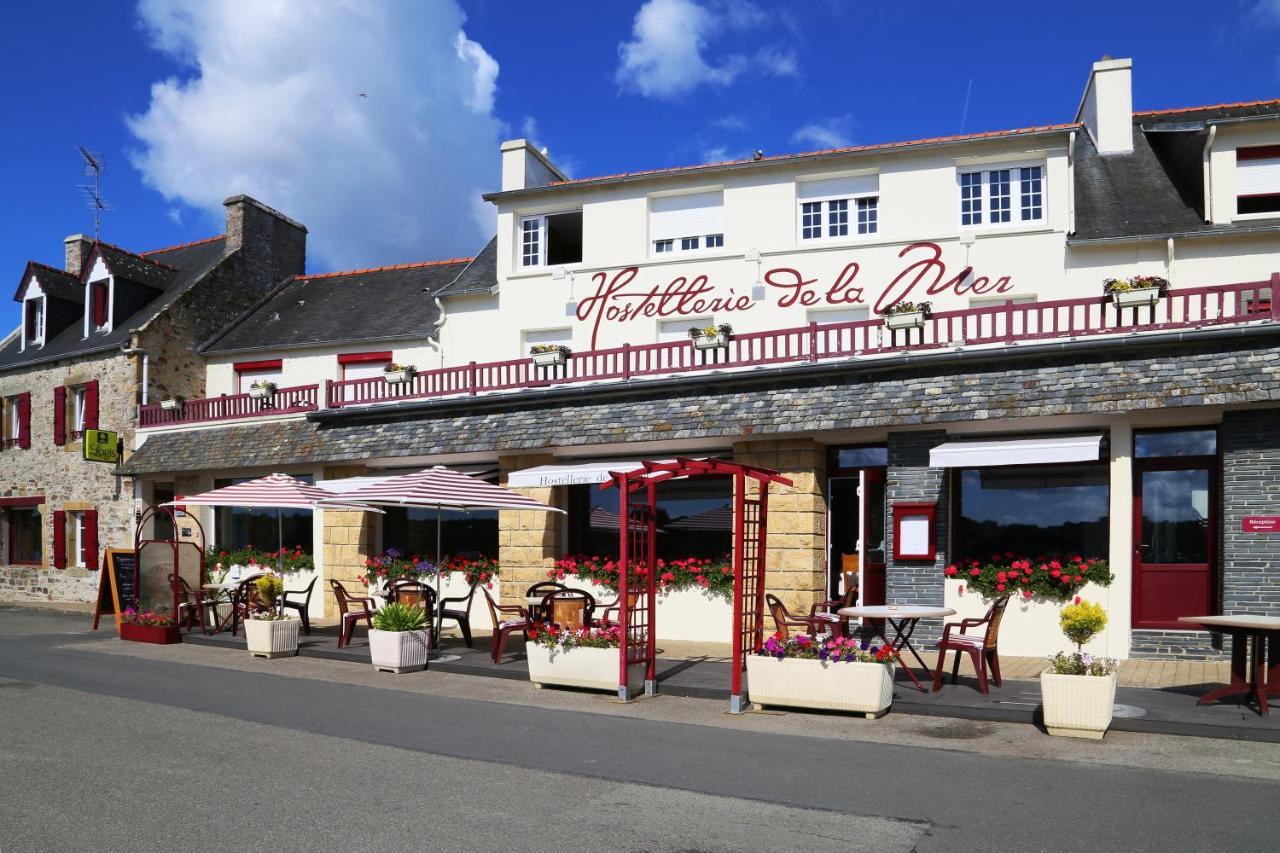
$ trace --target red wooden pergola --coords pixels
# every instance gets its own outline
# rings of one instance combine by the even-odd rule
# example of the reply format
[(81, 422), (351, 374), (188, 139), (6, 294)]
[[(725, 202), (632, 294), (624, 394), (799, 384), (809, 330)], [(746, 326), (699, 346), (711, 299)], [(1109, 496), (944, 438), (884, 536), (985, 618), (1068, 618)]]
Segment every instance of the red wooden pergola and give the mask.
[[(669, 479), (697, 476), (731, 476), (734, 480), (733, 528), (733, 660), (730, 713), (741, 713), (743, 707), (741, 683), (746, 654), (763, 643), (762, 622), (765, 589), (768, 492), (769, 484), (792, 485), (775, 471), (714, 458), (696, 459), (682, 457), (666, 462), (644, 461), (637, 468), (623, 472), (610, 472), (610, 480), (600, 488), (619, 488), (619, 597), (622, 635), (619, 665), (619, 698), (625, 701), (632, 698), (628, 675), (632, 666), (645, 665), (644, 690), (648, 694), (656, 693), (656, 639), (655, 630), (656, 586), (655, 529), (657, 484)], [(747, 480), (758, 483), (758, 496), (747, 497)]]

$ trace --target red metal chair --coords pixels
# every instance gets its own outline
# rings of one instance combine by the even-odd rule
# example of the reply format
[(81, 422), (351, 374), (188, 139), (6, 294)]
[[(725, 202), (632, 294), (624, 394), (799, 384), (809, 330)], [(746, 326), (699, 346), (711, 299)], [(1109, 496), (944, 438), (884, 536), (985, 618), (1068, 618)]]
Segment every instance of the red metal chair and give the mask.
[(330, 583), (340, 615), (340, 632), (338, 648), (342, 648), (349, 644), (355, 625), (361, 620), (365, 621), (369, 629), (373, 627), (372, 618), (375, 606), (374, 598), (367, 596), (354, 596), (347, 592), (340, 582), (330, 579)]
[[(932, 687), (933, 692), (940, 691), (946, 656), (949, 651), (955, 651), (955, 656), (951, 674), (951, 683), (956, 684), (958, 680), (958, 671), (962, 653), (969, 655), (979, 682), (979, 692), (988, 694), (987, 668), (990, 667), (992, 680), (997, 687), (1002, 686), (998, 655), (998, 631), (1010, 596), (1004, 596), (994, 601), (982, 619), (965, 619), (958, 623), (948, 623), (938, 644), (939, 656)], [(970, 629), (986, 625), (986, 629), (982, 635), (969, 635), (964, 632)], [(956, 634), (951, 633), (953, 629), (958, 629)]]
[(523, 632), (527, 642), (529, 628), (531, 623), (527, 611), (522, 607), (514, 605), (501, 605), (496, 603), (488, 589), (480, 586), (490, 613), (493, 626), (491, 646), (491, 657), (495, 664), (500, 664), (507, 639), (512, 632), (519, 631)]
[(809, 616), (792, 615), (779, 598), (771, 594), (765, 594), (766, 603), (774, 620), (777, 631), (783, 639), (788, 639), (791, 633), (790, 628), (803, 628), (805, 633), (811, 636), (826, 633), (840, 633), (840, 618), (831, 614), (811, 612)]

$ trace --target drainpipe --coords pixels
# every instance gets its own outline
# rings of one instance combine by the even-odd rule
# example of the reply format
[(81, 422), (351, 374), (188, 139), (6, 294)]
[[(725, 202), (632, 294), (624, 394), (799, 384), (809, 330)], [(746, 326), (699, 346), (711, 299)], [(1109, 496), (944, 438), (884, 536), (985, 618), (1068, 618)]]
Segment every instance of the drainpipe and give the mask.
[(1166, 256), (1166, 277), (1172, 285), (1173, 282), (1172, 267), (1175, 257), (1175, 240), (1172, 236), (1167, 239)]
[[(127, 356), (141, 355), (141, 375), (139, 393), (140, 405), (147, 405), (149, 401), (149, 355), (145, 349), (130, 345), (121, 344), (121, 353)], [(135, 342), (137, 338), (131, 337), (130, 344)]]
[(1210, 160), (1211, 149), (1216, 136), (1217, 125), (1210, 125), (1202, 154), (1202, 179), (1204, 187), (1204, 220), (1207, 224), (1213, 221), (1212, 207), (1213, 203), (1212, 178), (1212, 172)]
[(436, 350), (439, 355), (441, 368), (445, 367), (444, 357), (444, 353), (440, 343), (440, 332), (447, 321), (447, 312), (441, 299), (437, 297), (432, 297), (438, 311), (438, 318), (435, 324), (435, 332), (434, 336), (428, 338), (428, 344)]
[(1074, 148), (1077, 135), (1077, 131), (1070, 131), (1067, 154), (1068, 176), (1068, 212), (1067, 233), (1072, 235), (1075, 231), (1075, 206), (1074, 202), (1075, 188), (1075, 176), (1074, 172), (1075, 162)]

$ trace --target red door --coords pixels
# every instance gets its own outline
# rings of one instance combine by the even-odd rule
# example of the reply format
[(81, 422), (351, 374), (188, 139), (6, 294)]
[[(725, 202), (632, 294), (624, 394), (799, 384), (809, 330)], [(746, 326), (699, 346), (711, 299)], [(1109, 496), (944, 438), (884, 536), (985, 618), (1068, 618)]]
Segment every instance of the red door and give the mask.
[(1182, 616), (1218, 614), (1216, 586), (1217, 514), (1215, 462), (1202, 458), (1167, 458), (1163, 459), (1140, 459), (1135, 462), (1133, 590), (1133, 624), (1135, 628), (1187, 628), (1176, 620)]
[(886, 535), (885, 470), (881, 468), (869, 469), (862, 471), (864, 517), (862, 521), (864, 563), (862, 568), (863, 588), (860, 593), (860, 605), (882, 605), (886, 603)]

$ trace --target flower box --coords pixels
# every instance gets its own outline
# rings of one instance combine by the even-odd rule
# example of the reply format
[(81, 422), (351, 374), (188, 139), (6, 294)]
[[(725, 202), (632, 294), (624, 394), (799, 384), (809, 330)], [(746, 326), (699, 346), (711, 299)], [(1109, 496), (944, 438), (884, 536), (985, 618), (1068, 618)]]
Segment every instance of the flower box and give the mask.
[(410, 366), (406, 366), (397, 370), (384, 371), (384, 379), (389, 384), (402, 384), (410, 381), (416, 373), (416, 369)]
[(119, 635), (122, 640), (158, 644), (169, 644), (181, 642), (179, 626), (150, 626), (125, 623), (121, 623), (119, 629)]
[(729, 335), (723, 332), (718, 332), (715, 334), (699, 334), (691, 337), (694, 348), (700, 350), (727, 349), (729, 344)]
[(266, 658), (297, 656), (300, 621), (294, 618), (278, 620), (252, 619), (243, 622), (248, 649), (252, 656)]
[(273, 383), (260, 384), (250, 385), (249, 394), (250, 398), (255, 399), (263, 399), (271, 396), (275, 393), (276, 387)]
[[(618, 688), (620, 650), (616, 648), (598, 648), (580, 647), (568, 649), (552, 648), (533, 642), (526, 642), (526, 654), (530, 679), (539, 688), (546, 684), (616, 692)], [(628, 693), (637, 693), (643, 685), (643, 665), (632, 665), (628, 671)]]
[(400, 673), (426, 669), (428, 659), (430, 630), (408, 631), (385, 631), (371, 628), (368, 633), (372, 664), (377, 671)]
[(568, 355), (564, 350), (550, 350), (552, 351), (537, 352), (532, 354), (532, 359), (535, 366), (540, 367), (545, 367), (562, 366), (566, 364)]
[(180, 408), (183, 403), (183, 398), (179, 397), (163, 399), (160, 404), (162, 410), (172, 411)]
[(778, 659), (763, 655), (748, 655), (747, 662), (749, 700), (759, 708), (778, 706), (836, 710), (863, 713), (870, 719), (881, 717), (891, 705), (893, 696), (893, 664), (865, 662), (825, 662), (820, 660), (793, 658)]
[(925, 311), (911, 311), (884, 315), (885, 324), (888, 329), (893, 330), (915, 328), (923, 328), (926, 317)]
[(1098, 739), (1102, 738), (1112, 721), (1118, 673), (1113, 672), (1106, 676), (1056, 674), (1048, 670), (1041, 674), (1041, 684), (1044, 724), (1051, 735)]
[(1161, 287), (1145, 287), (1121, 291), (1113, 291), (1111, 294), (1114, 304), (1119, 308), (1150, 306), (1157, 302), (1161, 293)]

